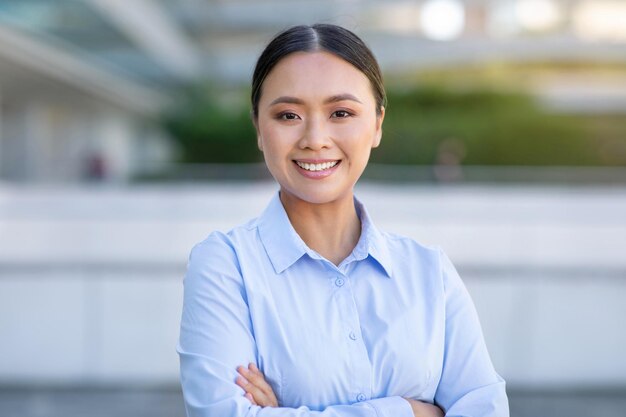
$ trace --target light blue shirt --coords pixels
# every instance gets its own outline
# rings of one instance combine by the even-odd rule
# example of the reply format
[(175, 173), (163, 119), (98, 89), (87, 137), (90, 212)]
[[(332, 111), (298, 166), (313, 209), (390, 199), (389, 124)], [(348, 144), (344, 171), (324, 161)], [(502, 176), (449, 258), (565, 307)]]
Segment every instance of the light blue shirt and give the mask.
[[(188, 417), (233, 417), (237, 416), (280, 417), (413, 417), (412, 409), (404, 397), (438, 404), (450, 416), (504, 417), (509, 415), (504, 381), (495, 371), (489, 357), (474, 306), (466, 289), (450, 261), (441, 250), (425, 247), (408, 238), (381, 232), (375, 227), (363, 206), (355, 199), (362, 226), (361, 237), (352, 252), (338, 267), (307, 247), (291, 225), (277, 193), (261, 216), (225, 234), (215, 232), (192, 249), (184, 284), (184, 301), (179, 346), (181, 380)], [(244, 391), (235, 384), (237, 366), (255, 362), (275, 391), (280, 408), (253, 406), (244, 396)]]

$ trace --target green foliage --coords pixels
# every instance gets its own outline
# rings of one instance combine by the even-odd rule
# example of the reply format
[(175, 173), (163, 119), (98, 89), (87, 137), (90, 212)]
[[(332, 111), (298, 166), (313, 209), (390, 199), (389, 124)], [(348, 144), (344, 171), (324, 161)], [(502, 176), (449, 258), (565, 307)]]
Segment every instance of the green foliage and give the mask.
[(372, 154), (372, 161), (394, 164), (431, 164), (437, 161), (443, 145), (453, 142), (463, 164), (472, 165), (593, 165), (599, 162), (584, 131), (585, 123), (581, 118), (545, 112), (536, 105), (529, 96), (517, 93), (506, 93), (480, 89), (465, 91), (455, 91), (430, 86), (401, 91), (390, 91), (382, 146)]
[(181, 151), (181, 162), (190, 163), (235, 163), (258, 162), (262, 160), (262, 156), (256, 145), (256, 134), (247, 107), (237, 103), (228, 105), (219, 102), (214, 96), (207, 94), (191, 93), (181, 106), (164, 118), (164, 125), (166, 129), (177, 142)]

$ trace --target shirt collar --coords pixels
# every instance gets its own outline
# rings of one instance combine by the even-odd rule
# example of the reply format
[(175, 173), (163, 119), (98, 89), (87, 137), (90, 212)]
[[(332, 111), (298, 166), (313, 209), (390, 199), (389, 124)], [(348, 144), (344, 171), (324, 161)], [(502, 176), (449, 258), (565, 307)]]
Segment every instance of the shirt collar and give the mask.
[[(259, 218), (257, 224), (261, 240), (276, 273), (279, 274), (291, 266), (305, 254), (309, 253), (312, 257), (317, 258), (316, 254), (306, 246), (291, 224), (277, 192)], [(362, 260), (370, 256), (382, 267), (388, 277), (392, 275), (392, 265), (387, 243), (384, 235), (376, 228), (363, 204), (355, 198), (355, 206), (361, 222), (361, 235), (358, 242), (351, 255), (357, 260)]]
[(261, 240), (263, 244), (276, 273), (279, 274), (292, 265), (306, 253), (308, 248), (292, 226), (280, 200), (278, 191), (276, 193), (269, 204), (258, 220), (258, 228)]
[(378, 229), (372, 221), (370, 216), (365, 207), (356, 197), (355, 200), (355, 206), (361, 222), (361, 236), (353, 252), (356, 259), (364, 259), (369, 255), (382, 267), (389, 278), (392, 278), (392, 263), (386, 238), (382, 232)]

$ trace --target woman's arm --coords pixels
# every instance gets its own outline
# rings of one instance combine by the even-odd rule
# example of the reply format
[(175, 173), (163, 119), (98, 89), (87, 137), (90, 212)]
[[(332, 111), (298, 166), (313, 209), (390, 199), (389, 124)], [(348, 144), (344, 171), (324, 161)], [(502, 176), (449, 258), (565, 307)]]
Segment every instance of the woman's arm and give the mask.
[(229, 237), (216, 232), (192, 250), (184, 283), (184, 299), (180, 338), (177, 350), (180, 356), (181, 383), (188, 417), (414, 417), (409, 403), (401, 397), (379, 398), (347, 405), (336, 405), (328, 407), (322, 411), (313, 411), (305, 407), (296, 408), (255, 406), (244, 396), (245, 392), (235, 382), (237, 376), (236, 367), (243, 363), (256, 362), (257, 353), (245, 289), (239, 268), (237, 256)]
[(435, 402), (446, 411), (446, 416), (509, 417), (509, 412), (504, 380), (494, 371), (484, 340), (477, 313), (468, 292), (451, 262), (444, 253), (440, 251), (440, 261), (445, 294), (445, 346), (443, 367), (441, 379), (435, 395)]
[[(278, 407), (278, 402), (272, 389), (265, 379), (263, 374), (252, 362), (247, 368), (243, 366), (238, 367), (237, 370), (240, 375), (235, 382), (246, 392), (245, 396), (253, 405), (257, 405), (263, 407)], [(443, 411), (435, 405), (411, 399), (404, 398), (410, 404), (414, 417), (444, 417)]]

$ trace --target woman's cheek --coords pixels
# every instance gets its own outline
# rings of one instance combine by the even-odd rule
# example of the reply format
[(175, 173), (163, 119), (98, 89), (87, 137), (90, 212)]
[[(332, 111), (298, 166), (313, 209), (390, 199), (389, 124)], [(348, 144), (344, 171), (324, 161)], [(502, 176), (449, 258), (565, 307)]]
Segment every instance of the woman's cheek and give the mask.
[(298, 126), (283, 126), (279, 125), (277, 126), (273, 126), (268, 129), (266, 138), (269, 138), (269, 143), (273, 146), (275, 151), (279, 149), (286, 151), (290, 149), (297, 141), (300, 136), (300, 132), (302, 129)]

